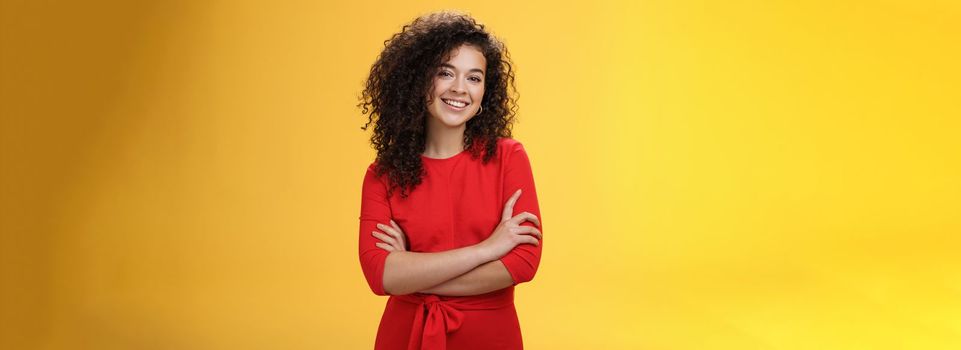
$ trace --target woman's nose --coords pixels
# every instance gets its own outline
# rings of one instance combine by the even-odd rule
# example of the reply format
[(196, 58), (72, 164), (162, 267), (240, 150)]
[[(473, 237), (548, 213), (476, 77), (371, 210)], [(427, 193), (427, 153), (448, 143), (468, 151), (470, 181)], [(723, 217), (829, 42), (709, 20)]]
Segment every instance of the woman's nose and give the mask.
[(462, 79), (455, 79), (451, 87), (451, 91), (454, 92), (461, 92), (465, 91), (464, 82)]

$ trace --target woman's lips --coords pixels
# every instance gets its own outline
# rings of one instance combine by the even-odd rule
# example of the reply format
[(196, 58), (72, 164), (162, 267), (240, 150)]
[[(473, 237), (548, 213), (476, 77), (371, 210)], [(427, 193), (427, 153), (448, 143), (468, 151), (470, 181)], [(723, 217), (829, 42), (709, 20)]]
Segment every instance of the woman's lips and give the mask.
[[(462, 111), (470, 104), (462, 101), (460, 101), (446, 99), (441, 99), (442, 102), (448, 107), (456, 111)], [(453, 103), (458, 104), (463, 104), (462, 108), (452, 104)]]

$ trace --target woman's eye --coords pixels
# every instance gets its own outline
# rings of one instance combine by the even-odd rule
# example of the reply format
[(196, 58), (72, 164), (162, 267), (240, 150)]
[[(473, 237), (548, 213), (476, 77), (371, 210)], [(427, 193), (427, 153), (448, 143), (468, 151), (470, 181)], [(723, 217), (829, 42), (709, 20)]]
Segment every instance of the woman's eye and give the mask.
[(442, 76), (453, 76), (453, 74), (450, 74), (452, 73), (445, 71), (443, 71), (439, 74)]
[(481, 79), (477, 77), (471, 77), (471, 79), (472, 79), (476, 82), (481, 82)]

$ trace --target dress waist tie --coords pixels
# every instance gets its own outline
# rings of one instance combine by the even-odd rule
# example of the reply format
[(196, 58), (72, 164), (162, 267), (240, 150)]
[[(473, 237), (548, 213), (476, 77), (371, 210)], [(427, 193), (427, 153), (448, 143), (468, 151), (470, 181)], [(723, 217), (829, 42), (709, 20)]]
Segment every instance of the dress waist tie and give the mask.
[(446, 350), (446, 335), (459, 329), (464, 320), (464, 313), (460, 310), (482, 310), (497, 309), (513, 305), (513, 288), (509, 287), (501, 290), (476, 296), (458, 297), (441, 297), (436, 295), (418, 293), (403, 295), (393, 295), (392, 298), (413, 304), (418, 305), (411, 331), (408, 350)]

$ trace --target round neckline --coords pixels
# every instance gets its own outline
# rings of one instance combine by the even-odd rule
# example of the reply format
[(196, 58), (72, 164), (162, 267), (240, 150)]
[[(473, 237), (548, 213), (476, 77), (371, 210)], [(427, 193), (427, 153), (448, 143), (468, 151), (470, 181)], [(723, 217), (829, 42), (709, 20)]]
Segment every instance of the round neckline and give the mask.
[(420, 156), (422, 159), (432, 161), (445, 161), (454, 159), (459, 157), (466, 153), (468, 151), (465, 147), (465, 149), (458, 153), (447, 158), (433, 158), (425, 156), (422, 153)]

